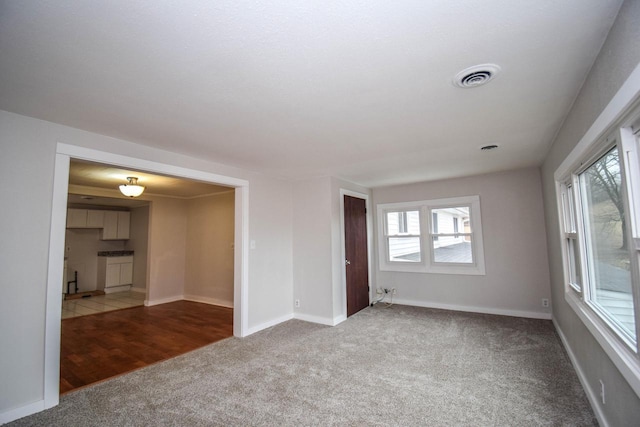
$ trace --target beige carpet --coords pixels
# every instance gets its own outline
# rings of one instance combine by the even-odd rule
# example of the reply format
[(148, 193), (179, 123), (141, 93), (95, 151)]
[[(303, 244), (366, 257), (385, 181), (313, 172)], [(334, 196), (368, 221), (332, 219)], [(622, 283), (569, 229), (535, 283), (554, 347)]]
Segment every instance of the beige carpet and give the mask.
[(386, 307), (368, 308), (334, 328), (293, 320), (243, 339), (230, 338), (185, 355), (64, 396), (59, 406), (10, 424), (15, 426), (404, 426), (589, 426), (597, 424), (581, 386), (550, 321), (536, 320), (398, 306)]

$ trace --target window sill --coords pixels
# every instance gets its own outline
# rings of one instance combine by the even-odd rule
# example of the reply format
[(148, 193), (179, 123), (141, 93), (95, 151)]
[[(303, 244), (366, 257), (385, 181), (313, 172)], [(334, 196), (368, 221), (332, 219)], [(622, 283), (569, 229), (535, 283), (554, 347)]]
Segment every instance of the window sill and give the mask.
[(423, 264), (412, 264), (412, 265), (401, 263), (397, 264), (391, 264), (388, 263), (380, 265), (379, 270), (381, 271), (398, 272), (405, 272), (427, 274), (438, 274), (461, 275), (486, 275), (485, 269), (483, 267), (475, 266), (461, 266), (457, 265), (453, 266), (446, 266), (436, 265), (426, 266)]
[(570, 289), (565, 294), (565, 299), (588, 329), (615, 365), (634, 391), (639, 398), (640, 396), (640, 364), (635, 353), (623, 343), (620, 340), (588, 306)]

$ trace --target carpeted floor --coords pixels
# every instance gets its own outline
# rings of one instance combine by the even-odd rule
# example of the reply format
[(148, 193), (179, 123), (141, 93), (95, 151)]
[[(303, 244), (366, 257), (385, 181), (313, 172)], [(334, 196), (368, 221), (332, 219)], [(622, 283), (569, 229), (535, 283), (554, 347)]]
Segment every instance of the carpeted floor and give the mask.
[(14, 422), (11, 426), (339, 426), (591, 426), (597, 423), (576, 375), (563, 349), (550, 321), (465, 313), (401, 306), (366, 308), (334, 328), (293, 320), (242, 339), (230, 338), (173, 359), (64, 396), (59, 406)]

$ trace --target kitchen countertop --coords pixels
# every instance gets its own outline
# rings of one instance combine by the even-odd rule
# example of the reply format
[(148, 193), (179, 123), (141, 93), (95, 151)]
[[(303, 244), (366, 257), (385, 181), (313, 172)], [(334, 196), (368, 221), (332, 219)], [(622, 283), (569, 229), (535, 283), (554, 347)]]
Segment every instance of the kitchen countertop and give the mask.
[(98, 256), (101, 257), (113, 257), (126, 256), (130, 256), (134, 255), (134, 251), (130, 250), (131, 251), (102, 251), (98, 252)]

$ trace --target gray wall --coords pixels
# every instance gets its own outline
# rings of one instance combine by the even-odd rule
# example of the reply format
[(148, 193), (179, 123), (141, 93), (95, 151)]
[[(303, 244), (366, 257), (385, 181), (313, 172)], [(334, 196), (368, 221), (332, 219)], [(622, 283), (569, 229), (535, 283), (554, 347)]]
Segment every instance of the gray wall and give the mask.
[(607, 422), (613, 426), (637, 425), (640, 418), (640, 400), (584, 325), (565, 301), (557, 209), (553, 173), (586, 132), (640, 61), (640, 1), (635, 0), (624, 3), (599, 55), (542, 166), (543, 190), (553, 305), (553, 318), (564, 334), (580, 368), (585, 374), (589, 390), (594, 396), (599, 396), (599, 379), (606, 384), (607, 404), (597, 406)]
[(234, 289), (234, 229), (235, 195), (233, 191), (206, 197), (199, 197), (187, 201), (188, 208), (186, 265), (184, 295), (188, 299), (229, 307), (233, 307)]
[(149, 230), (149, 206), (144, 206), (131, 209), (130, 238), (126, 241), (125, 246), (127, 250), (134, 250), (134, 254), (133, 286), (136, 290), (146, 292), (147, 288), (147, 266)]
[(549, 281), (540, 176), (538, 168), (529, 168), (520, 170), (462, 178), (373, 189), (373, 204), (405, 202), (476, 195), (480, 195), (482, 229), (483, 233), (486, 275), (431, 274), (383, 271), (376, 270), (376, 283), (378, 287), (397, 288), (397, 296), (393, 299), (405, 304), (542, 318), (550, 318), (550, 309), (542, 307), (541, 300), (550, 298)]
[(344, 310), (346, 300), (344, 278), (344, 261), (342, 252), (340, 191), (345, 190), (369, 196), (370, 191), (358, 185), (332, 177), (321, 177), (295, 182), (293, 186), (293, 204), (294, 289), (293, 300), (300, 300), (300, 308), (294, 308), (295, 316), (301, 319), (331, 325), (338, 323), (346, 318)]
[[(44, 397), (44, 377), (45, 311), (56, 143), (60, 142), (136, 158), (248, 180), (249, 184), (249, 236), (257, 242), (256, 248), (249, 251), (248, 274), (248, 330), (257, 330), (280, 319), (292, 316), (292, 207), (290, 183), (239, 169), (39, 120), (11, 113), (0, 111), (0, 190), (3, 200), (11, 201), (10, 208), (0, 210), (2, 244), (0, 248), (0, 281), (2, 288), (0, 303), (0, 419), (7, 413), (36, 410), (41, 407)], [(151, 222), (161, 226), (151, 212)], [(154, 265), (150, 265), (152, 279)], [(18, 179), (20, 186), (14, 185)], [(151, 238), (154, 232), (152, 223)]]

